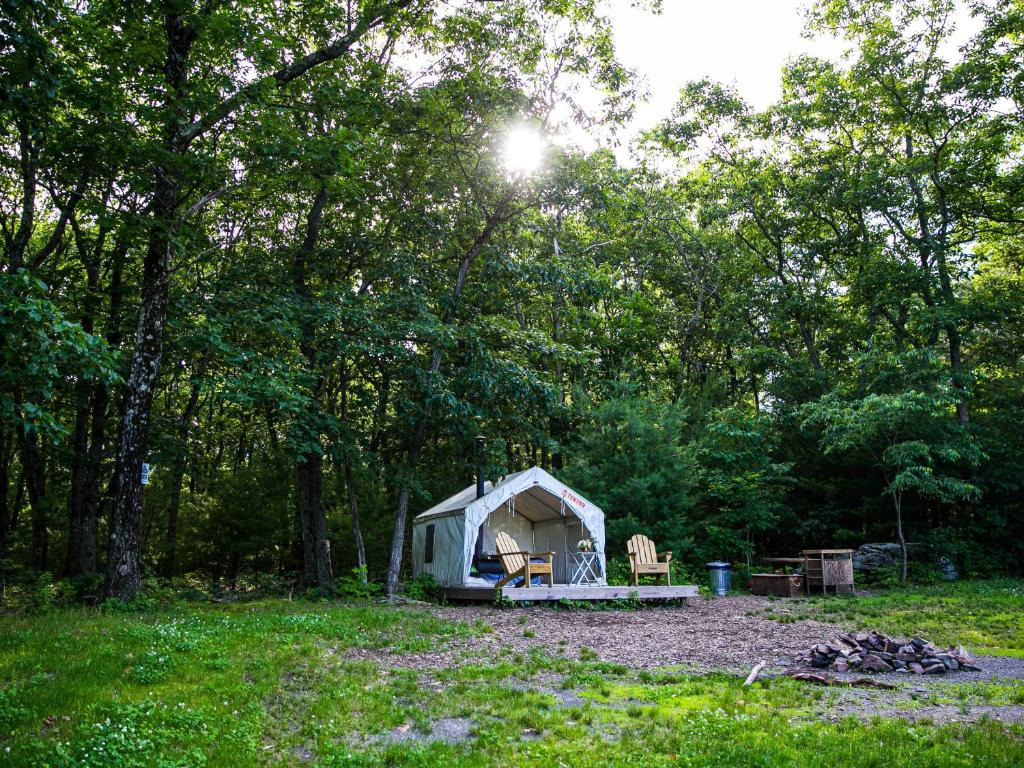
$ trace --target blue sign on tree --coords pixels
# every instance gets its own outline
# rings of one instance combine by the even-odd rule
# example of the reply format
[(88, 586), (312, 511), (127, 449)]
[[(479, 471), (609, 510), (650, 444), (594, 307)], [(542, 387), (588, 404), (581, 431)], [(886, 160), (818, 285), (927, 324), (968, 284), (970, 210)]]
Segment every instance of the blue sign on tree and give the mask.
[(141, 485), (149, 485), (149, 467), (148, 463), (142, 463), (141, 480)]

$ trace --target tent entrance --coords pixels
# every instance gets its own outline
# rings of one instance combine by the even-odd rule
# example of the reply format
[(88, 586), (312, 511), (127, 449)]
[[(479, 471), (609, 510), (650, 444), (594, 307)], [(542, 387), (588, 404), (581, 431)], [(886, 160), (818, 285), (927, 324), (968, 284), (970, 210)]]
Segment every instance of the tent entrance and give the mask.
[(553, 578), (556, 583), (567, 584), (570, 576), (569, 554), (578, 551), (577, 543), (583, 538), (592, 538), (583, 521), (558, 497), (537, 485), (511, 497), (488, 515), (478, 530), (482, 540), (474, 540), (471, 551), (482, 553), (484, 559), (492, 558), (496, 554), (495, 537), (500, 532), (505, 532), (513, 538), (522, 549), (534, 552), (554, 552), (553, 565)]

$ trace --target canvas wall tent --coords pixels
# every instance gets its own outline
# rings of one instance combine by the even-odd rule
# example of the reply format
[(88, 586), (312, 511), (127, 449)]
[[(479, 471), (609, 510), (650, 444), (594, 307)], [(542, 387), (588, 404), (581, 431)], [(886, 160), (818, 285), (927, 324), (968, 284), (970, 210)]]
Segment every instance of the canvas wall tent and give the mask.
[(477, 538), (482, 526), (482, 549), (486, 554), (495, 552), (495, 535), (502, 531), (509, 533), (523, 549), (535, 552), (554, 551), (553, 572), (556, 583), (567, 583), (570, 574), (569, 553), (577, 551), (577, 543), (583, 538), (590, 538), (601, 559), (601, 584), (605, 585), (605, 541), (604, 514), (601, 509), (539, 467), (535, 467), (506, 477), (496, 485), (485, 484), (485, 495), (476, 499), (476, 487), (472, 485), (414, 518), (412, 540), (414, 576), (429, 572), (441, 585), (449, 587), (494, 586), (488, 582), (470, 575)]

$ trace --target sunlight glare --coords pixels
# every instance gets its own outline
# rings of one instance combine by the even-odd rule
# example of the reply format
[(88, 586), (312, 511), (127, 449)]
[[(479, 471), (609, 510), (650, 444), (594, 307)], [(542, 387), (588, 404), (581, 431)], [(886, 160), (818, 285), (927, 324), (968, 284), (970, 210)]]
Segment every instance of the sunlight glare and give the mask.
[(510, 130), (505, 137), (502, 149), (503, 161), (506, 169), (512, 176), (523, 177), (528, 176), (538, 170), (542, 164), (546, 148), (546, 143), (541, 133), (531, 127), (521, 126)]

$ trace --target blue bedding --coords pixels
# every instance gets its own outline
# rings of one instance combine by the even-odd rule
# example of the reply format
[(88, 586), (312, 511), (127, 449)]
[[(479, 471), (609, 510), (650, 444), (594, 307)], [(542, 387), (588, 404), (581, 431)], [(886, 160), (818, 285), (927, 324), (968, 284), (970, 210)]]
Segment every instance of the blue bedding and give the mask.
[[(505, 576), (505, 572), (499, 561), (491, 560), (481, 560), (475, 565), (476, 571), (476, 575), (492, 583), (496, 583)], [(531, 586), (540, 586), (542, 582), (540, 575), (531, 577)], [(524, 578), (520, 575), (508, 583), (509, 586), (518, 586)], [(542, 558), (531, 558), (531, 564), (543, 564), (547, 561)]]

